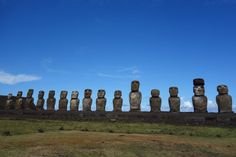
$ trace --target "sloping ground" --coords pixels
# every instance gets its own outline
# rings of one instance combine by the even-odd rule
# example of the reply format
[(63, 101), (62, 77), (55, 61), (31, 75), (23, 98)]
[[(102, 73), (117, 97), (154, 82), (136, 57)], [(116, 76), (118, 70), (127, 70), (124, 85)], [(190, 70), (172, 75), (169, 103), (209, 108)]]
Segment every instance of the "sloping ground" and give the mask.
[(4, 157), (84, 157), (98, 156), (105, 157), (133, 157), (180, 156), (187, 157), (191, 156), (202, 157), (215, 156), (213, 157), (236, 156), (236, 128), (203, 127), (191, 126), (179, 126), (160, 124), (136, 123), (125, 123), (109, 122), (93, 122), (59, 121), (21, 120), (0, 119), (0, 156)]

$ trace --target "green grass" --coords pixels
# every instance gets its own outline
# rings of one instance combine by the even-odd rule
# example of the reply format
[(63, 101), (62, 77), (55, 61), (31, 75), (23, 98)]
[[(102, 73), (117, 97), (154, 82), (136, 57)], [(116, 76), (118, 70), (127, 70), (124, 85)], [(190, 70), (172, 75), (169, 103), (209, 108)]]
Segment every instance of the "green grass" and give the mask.
[(169, 125), (163, 124), (137, 123), (103, 122), (88, 122), (49, 120), (37, 120), (29, 119), (21, 120), (2, 118), (0, 120), (0, 157), (73, 157), (88, 157), (92, 156), (111, 157), (151, 157), (162, 156), (169, 157), (173, 156), (182, 157), (196, 156), (207, 157), (216, 156), (223, 157), (232, 157), (236, 156), (236, 128), (215, 127), (209, 127)]
[(18, 135), (23, 134), (34, 133), (38, 132), (38, 129), (42, 129), (45, 131), (57, 131), (62, 129), (67, 131), (71, 130), (86, 131), (98, 132), (121, 133), (128, 133), (151, 134), (161, 134), (178, 135), (182, 135), (202, 137), (219, 137), (217, 138), (225, 137), (236, 138), (236, 127), (215, 127), (193, 126), (170, 125), (164, 124), (160, 124), (152, 123), (154, 124), (146, 123), (131, 123), (109, 122), (86, 122), (70, 121), (48, 120), (34, 120), (32, 119), (20, 120), (0, 119), (0, 133), (2, 133), (9, 130), (12, 135)]

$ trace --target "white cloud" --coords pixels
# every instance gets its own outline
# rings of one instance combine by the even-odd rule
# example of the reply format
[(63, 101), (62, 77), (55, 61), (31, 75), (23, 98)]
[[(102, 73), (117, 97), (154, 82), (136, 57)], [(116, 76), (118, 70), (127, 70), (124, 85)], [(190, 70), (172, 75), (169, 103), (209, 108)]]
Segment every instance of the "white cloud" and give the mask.
[(218, 107), (215, 101), (211, 100), (208, 100), (208, 106), (207, 104), (208, 112), (218, 112)]
[(180, 109), (181, 107), (181, 112), (193, 112), (193, 106), (191, 101), (189, 100), (185, 100), (184, 97), (181, 97), (181, 102)]
[(115, 73), (105, 73), (101, 72), (96, 74), (100, 77), (113, 78), (121, 79), (126, 78), (132, 78), (132, 79), (140, 77), (140, 73), (141, 73), (136, 66), (131, 66), (133, 67), (128, 67), (122, 68), (115, 70)]
[[(193, 112), (194, 110), (193, 105), (191, 100), (187, 100), (183, 97), (181, 97), (181, 112)], [(218, 107), (215, 101), (211, 100), (208, 100), (207, 108), (208, 112), (218, 112)]]
[(41, 77), (36, 76), (32, 75), (22, 74), (16, 74), (16, 75), (8, 73), (4, 71), (0, 71), (0, 83), (4, 84), (13, 85), (19, 83), (33, 81), (42, 79), (41, 78)]

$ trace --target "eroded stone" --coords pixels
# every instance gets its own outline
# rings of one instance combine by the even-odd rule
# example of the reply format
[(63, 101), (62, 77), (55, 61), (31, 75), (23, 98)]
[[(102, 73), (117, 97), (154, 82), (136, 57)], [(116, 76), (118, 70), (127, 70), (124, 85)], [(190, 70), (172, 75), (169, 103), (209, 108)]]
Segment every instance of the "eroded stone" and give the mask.
[(139, 92), (139, 88), (140, 84), (139, 81), (135, 80), (136, 81), (132, 81), (131, 86), (131, 91), (129, 95), (130, 109), (131, 112), (136, 112), (134, 111), (140, 112), (141, 110), (141, 105), (142, 95), (140, 91)]
[(116, 112), (121, 112), (122, 111), (123, 99), (121, 98), (122, 96), (122, 92), (119, 90), (118, 90), (114, 92), (113, 107), (113, 111)]
[(59, 103), (59, 111), (67, 111), (68, 100), (67, 97), (68, 92), (66, 91), (61, 91)]
[(96, 111), (100, 111), (104, 112), (105, 111), (106, 103), (107, 99), (106, 101), (105, 94), (106, 94), (105, 90), (101, 89), (99, 90), (98, 91), (97, 96), (98, 96), (96, 100)]

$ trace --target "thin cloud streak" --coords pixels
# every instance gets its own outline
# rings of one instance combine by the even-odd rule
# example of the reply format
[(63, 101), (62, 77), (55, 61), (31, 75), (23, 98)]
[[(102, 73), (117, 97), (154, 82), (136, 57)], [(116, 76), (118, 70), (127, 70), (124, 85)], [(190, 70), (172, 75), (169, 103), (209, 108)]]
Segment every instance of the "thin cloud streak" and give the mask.
[(0, 83), (10, 85), (12, 85), (20, 83), (33, 81), (40, 80), (41, 78), (41, 77), (33, 75), (21, 74), (16, 74), (16, 75), (8, 73), (4, 71), (0, 71)]
[(131, 66), (133, 67), (122, 68), (114, 71), (116, 71), (115, 75), (114, 73), (107, 73), (101, 72), (97, 73), (97, 76), (101, 77), (112, 78), (120, 79), (129, 78), (138, 78), (140, 77), (140, 73), (141, 73), (136, 66)]

